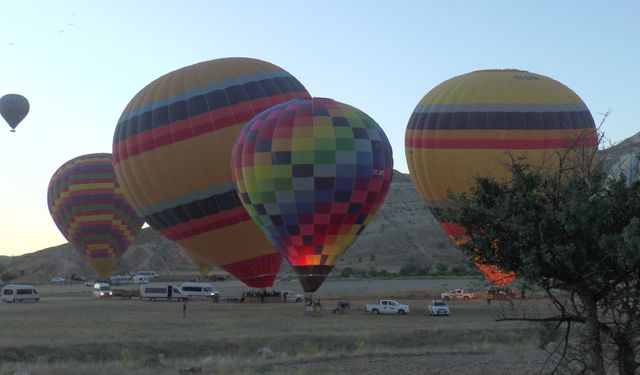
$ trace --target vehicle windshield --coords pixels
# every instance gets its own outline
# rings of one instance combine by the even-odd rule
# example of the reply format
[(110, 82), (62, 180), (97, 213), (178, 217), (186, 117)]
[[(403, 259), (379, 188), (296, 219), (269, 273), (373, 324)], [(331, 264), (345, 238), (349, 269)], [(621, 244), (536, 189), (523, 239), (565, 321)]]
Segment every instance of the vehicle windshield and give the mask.
[(101, 289), (99, 290), (104, 291), (110, 291), (110, 287), (103, 286), (99, 288)]
[(442, 301), (435, 301), (433, 304), (436, 306), (446, 306), (446, 304)]

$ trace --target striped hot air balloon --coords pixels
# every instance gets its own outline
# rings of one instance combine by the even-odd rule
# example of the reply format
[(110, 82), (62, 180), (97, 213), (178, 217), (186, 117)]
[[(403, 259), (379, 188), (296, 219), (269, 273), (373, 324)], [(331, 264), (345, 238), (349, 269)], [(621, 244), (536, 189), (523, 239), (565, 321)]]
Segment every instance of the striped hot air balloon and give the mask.
[(18, 125), (28, 114), (30, 107), (28, 100), (24, 96), (17, 94), (8, 94), (0, 97), (0, 115), (4, 118), (11, 128), (11, 132), (15, 132), (15, 129)]
[(114, 166), (118, 179), (134, 209), (156, 230), (179, 245), (202, 272), (206, 273), (212, 264), (219, 266), (250, 286), (261, 288), (272, 286), (282, 258), (252, 221), (240, 202), (231, 176), (230, 161), (232, 145), (241, 129), (253, 116), (274, 105), (296, 98), (310, 96), (302, 84), (288, 72), (268, 62), (247, 58), (225, 58), (203, 62), (176, 70), (157, 79), (141, 90), (130, 102), (119, 119), (113, 142)]
[(122, 255), (138, 234), (144, 222), (129, 205), (116, 179), (112, 164), (112, 155), (105, 153), (79, 156), (65, 163), (55, 172), (49, 183), (47, 199), (50, 213), (59, 230), (78, 252), (82, 254), (88, 263), (98, 276), (104, 278), (109, 277)]
[(235, 143), (232, 157), (234, 178), (243, 203), (255, 222), (260, 226), (297, 273), (305, 292), (315, 292), (330, 272), (339, 256), (348, 248), (371, 220), (387, 194), (393, 173), (392, 150), (386, 135), (377, 123), (363, 112), (351, 106), (328, 99), (313, 98), (293, 100), (271, 108), (254, 117), (245, 127)]
[[(567, 150), (593, 150), (597, 144), (597, 135), (593, 119), (585, 103), (571, 90), (559, 82), (544, 76), (520, 70), (481, 70), (455, 77), (440, 84), (425, 95), (415, 108), (407, 126), (405, 140), (406, 156), (410, 172), (417, 190), (448, 235), (453, 238), (465, 234), (461, 228), (444, 220), (442, 214), (447, 207), (447, 189), (457, 192), (469, 192), (476, 176), (490, 175), (498, 179), (504, 179), (511, 176), (505, 165), (510, 165), (512, 159), (524, 157), (529, 165), (549, 171), (557, 170), (559, 161), (558, 154), (566, 154)], [(512, 281), (514, 275), (502, 273), (496, 267), (479, 265), (487, 278), (496, 283), (507, 283)]]

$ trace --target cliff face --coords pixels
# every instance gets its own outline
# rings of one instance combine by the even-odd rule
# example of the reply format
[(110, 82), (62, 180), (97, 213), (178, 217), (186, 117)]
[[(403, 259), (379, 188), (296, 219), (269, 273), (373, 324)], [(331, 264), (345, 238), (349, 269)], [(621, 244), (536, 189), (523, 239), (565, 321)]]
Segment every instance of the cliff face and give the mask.
[[(430, 266), (437, 263), (454, 264), (466, 262), (461, 254), (441, 230), (415, 190), (409, 176), (396, 171), (387, 198), (374, 219), (356, 241), (346, 252), (336, 265), (337, 269), (348, 267), (394, 271), (408, 263)], [(6, 271), (19, 276), (19, 281), (28, 282), (45, 282), (56, 276), (69, 277), (74, 274), (93, 278), (94, 274), (82, 258), (68, 243), (32, 253), (14, 257), (0, 257), (0, 264)], [(141, 269), (151, 269), (164, 274), (179, 271), (196, 271), (186, 256), (171, 241), (167, 240), (150, 228), (142, 229), (137, 239), (125, 253), (115, 273), (123, 273), (134, 272)], [(288, 266), (284, 263), (283, 272), (289, 272)]]

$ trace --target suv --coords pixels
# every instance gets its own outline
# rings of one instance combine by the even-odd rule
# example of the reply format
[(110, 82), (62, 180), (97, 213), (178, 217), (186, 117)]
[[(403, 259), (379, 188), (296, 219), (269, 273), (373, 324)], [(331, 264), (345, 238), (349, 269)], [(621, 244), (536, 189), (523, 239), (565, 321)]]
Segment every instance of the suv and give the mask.
[(113, 294), (111, 290), (110, 285), (107, 283), (95, 283), (93, 289), (93, 293), (96, 298), (100, 298), (111, 297)]
[(303, 301), (304, 297), (304, 295), (290, 290), (286, 290), (281, 292), (284, 302), (296, 302), (298, 303)]
[(430, 314), (430, 315), (437, 316), (441, 315), (446, 316), (450, 315), (450, 311), (448, 305), (442, 300), (432, 300), (431, 304), (428, 305), (428, 310)]

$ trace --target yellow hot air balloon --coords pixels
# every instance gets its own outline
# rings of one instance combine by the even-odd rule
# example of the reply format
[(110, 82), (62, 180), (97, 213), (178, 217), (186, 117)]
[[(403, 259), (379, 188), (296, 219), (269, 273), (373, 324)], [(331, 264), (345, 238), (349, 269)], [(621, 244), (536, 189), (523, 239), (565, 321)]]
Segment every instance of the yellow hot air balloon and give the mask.
[[(513, 159), (524, 158), (529, 165), (548, 171), (558, 170), (558, 154), (566, 154), (567, 150), (594, 150), (597, 144), (597, 135), (593, 119), (585, 103), (571, 90), (559, 82), (541, 75), (524, 71), (511, 69), (507, 70), (481, 70), (455, 77), (440, 84), (425, 95), (415, 108), (407, 126), (405, 140), (406, 155), (410, 173), (418, 192), (426, 201), (431, 211), (450, 237), (455, 238), (465, 234), (461, 228), (443, 219), (443, 211), (447, 209), (447, 189), (460, 193), (469, 192), (476, 176), (490, 175), (498, 179), (505, 179), (511, 176), (507, 167)], [(478, 265), (486, 277), (494, 283), (509, 283), (515, 275), (502, 272), (494, 266)]]
[(130, 102), (119, 119), (113, 142), (114, 166), (118, 179), (134, 209), (155, 229), (182, 248), (202, 273), (212, 264), (221, 267), (250, 286), (263, 288), (273, 285), (282, 258), (252, 221), (240, 202), (232, 179), (230, 161), (232, 146), (243, 125), (255, 115), (272, 106), (292, 99), (310, 96), (298, 80), (280, 67), (264, 61), (247, 58), (225, 58), (203, 62), (176, 70), (157, 79), (141, 90)]

